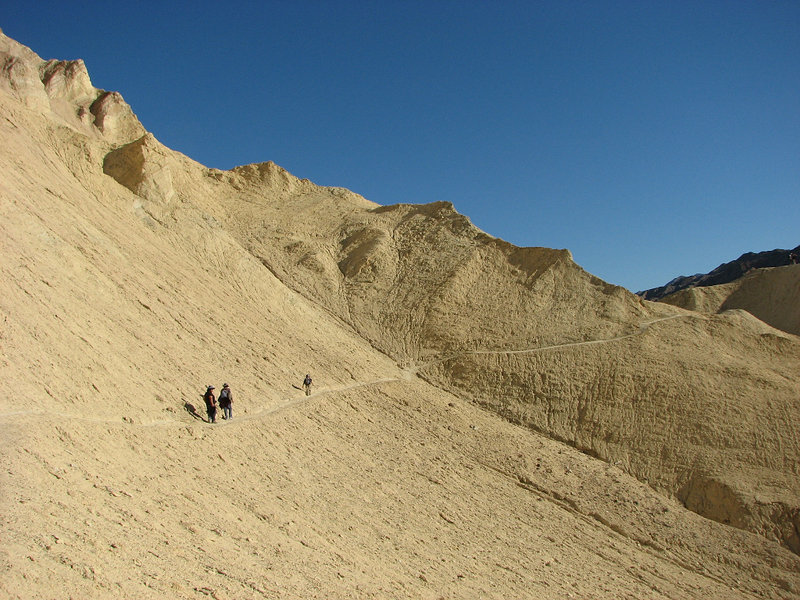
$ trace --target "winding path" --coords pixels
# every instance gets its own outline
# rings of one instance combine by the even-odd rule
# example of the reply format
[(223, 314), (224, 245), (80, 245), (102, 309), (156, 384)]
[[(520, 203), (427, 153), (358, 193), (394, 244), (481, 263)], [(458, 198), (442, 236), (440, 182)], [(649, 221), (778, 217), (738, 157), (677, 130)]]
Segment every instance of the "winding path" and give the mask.
[(573, 342), (515, 350), (468, 350), (411, 365), (407, 370), (415, 374), (425, 368), (435, 364), (440, 364), (459, 357), (470, 355), (494, 355), (507, 354), (507, 355), (536, 353), (548, 350), (579, 346), (586, 346), (610, 343), (629, 339), (643, 334), (652, 324), (678, 318), (684, 318), (689, 315), (678, 314), (649, 321), (640, 323), (638, 330), (632, 333), (620, 336), (595, 340), (589, 340), (577, 342)]
[[(514, 350), (469, 350), (410, 365), (403, 368), (401, 377), (386, 377), (367, 381), (332, 387), (325, 387), (307, 396), (303, 394), (296, 397), (289, 397), (277, 404), (259, 409), (254, 412), (235, 417), (230, 422), (222, 421), (216, 425), (227, 426), (260, 418), (286, 410), (311, 398), (394, 381), (412, 380), (422, 370), (430, 366), (468, 355), (505, 355), (535, 353), (554, 349), (611, 343), (631, 338), (643, 334), (652, 324), (688, 316), (679, 314), (648, 321), (640, 324), (638, 330), (632, 333), (611, 338), (574, 342)], [(0, 413), (0, 421), (8, 422), (15, 417), (34, 415), (35, 416), (48, 416), (94, 423), (117, 424), (125, 424), (143, 427), (174, 426), (185, 426), (194, 422), (176, 419), (165, 419), (144, 423), (135, 422), (125, 417), (118, 419), (109, 419), (90, 417), (65, 412), (31, 409), (33, 410), (16, 410)], [(191, 413), (198, 422), (206, 422), (196, 413)]]

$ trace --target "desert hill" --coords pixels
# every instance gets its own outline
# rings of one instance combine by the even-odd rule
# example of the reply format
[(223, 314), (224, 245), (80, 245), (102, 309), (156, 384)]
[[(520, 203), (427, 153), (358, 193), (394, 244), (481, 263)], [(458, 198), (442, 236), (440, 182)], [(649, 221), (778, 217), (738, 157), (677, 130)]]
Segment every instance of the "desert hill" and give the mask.
[[(2, 592), (8, 598), (511, 598), (787, 598), (800, 596), (798, 529), (798, 339), (739, 311), (709, 316), (642, 300), (583, 271), (564, 250), (515, 247), (479, 231), (447, 204), (382, 207), (344, 189), (319, 187), (269, 163), (215, 171), (167, 148), (143, 128), (120, 95), (93, 88), (83, 62), (46, 60), (0, 33), (0, 228), (0, 268), (8, 285), (0, 300), (0, 371), (8, 392), (0, 403), (0, 443), (7, 462), (0, 476)], [(230, 381), (235, 393), (234, 420), (212, 426), (201, 419), (204, 385)], [(306, 371), (316, 378), (312, 397), (296, 389)]]
[(797, 306), (800, 295), (800, 265), (790, 265), (780, 267), (756, 269), (752, 270), (742, 277), (726, 284), (688, 288), (663, 297), (660, 301), (690, 310), (707, 313), (718, 313), (735, 309), (745, 310), (759, 319), (777, 329), (800, 336), (800, 311)]
[[(229, 208), (225, 227), (287, 285), (330, 311), (381, 350), (438, 387), (460, 394), (516, 422), (608, 461), (624, 464), (627, 471), (708, 517), (778, 538), (799, 552), (796, 432), (789, 416), (800, 410), (796, 373), (800, 364), (798, 341), (741, 312), (702, 316), (661, 304), (646, 303), (623, 289), (603, 282), (577, 266), (567, 251), (516, 247), (481, 232), (447, 203), (378, 207), (307, 191), (299, 181), (279, 187), (282, 202), (241, 201), (229, 193), (220, 200)], [(774, 310), (788, 314), (795, 304), (785, 298)], [(334, 222), (319, 216), (336, 215)]]
[(735, 281), (754, 269), (772, 268), (791, 264), (789, 257), (790, 253), (800, 254), (800, 245), (791, 250), (777, 249), (769, 251), (743, 253), (739, 258), (720, 265), (708, 273), (677, 277), (663, 286), (642, 291), (636, 293), (642, 297), (649, 300), (657, 301), (669, 295), (688, 289), (727, 284)]

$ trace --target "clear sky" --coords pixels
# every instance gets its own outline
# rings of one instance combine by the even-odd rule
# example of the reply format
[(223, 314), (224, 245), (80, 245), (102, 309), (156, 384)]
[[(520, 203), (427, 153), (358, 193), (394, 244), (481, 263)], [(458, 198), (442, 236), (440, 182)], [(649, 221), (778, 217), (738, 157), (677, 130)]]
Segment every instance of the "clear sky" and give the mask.
[(148, 130), (162, 142), (205, 165), (222, 169), (270, 160), (317, 184), (346, 187), (380, 204), (450, 201), (481, 230), (519, 245), (570, 249), (579, 265), (603, 279), (635, 291), (662, 285), (675, 276), (707, 271), (746, 252), (795, 247), (800, 236), (800, 1), (753, 0), (461, 1), (440, 0), (204, 2), (84, 2), (5, 0), (0, 15), (2, 31), (45, 58), (84, 59), (95, 87), (120, 92)]

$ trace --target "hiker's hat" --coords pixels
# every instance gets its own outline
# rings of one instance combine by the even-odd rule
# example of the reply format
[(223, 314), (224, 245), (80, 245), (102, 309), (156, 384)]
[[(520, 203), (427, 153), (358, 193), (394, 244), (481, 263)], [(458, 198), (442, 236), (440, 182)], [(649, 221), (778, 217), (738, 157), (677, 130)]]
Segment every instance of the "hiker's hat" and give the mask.
[(224, 383), (223, 386), (223, 388), (225, 388), (229, 387), (227, 383)]

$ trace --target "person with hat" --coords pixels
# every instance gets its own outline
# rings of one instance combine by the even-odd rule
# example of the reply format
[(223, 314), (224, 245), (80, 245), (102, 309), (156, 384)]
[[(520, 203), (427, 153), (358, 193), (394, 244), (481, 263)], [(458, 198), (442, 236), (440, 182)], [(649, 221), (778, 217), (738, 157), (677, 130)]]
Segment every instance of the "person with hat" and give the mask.
[(232, 401), (233, 403), (232, 393), (228, 383), (224, 383), (221, 391), (219, 395), (219, 405), (222, 409), (223, 413), (223, 419), (228, 420), (232, 419)]
[(205, 400), (209, 423), (215, 423), (216, 421), (217, 404), (214, 392), (214, 385), (208, 385), (206, 392), (204, 395), (204, 400)]

